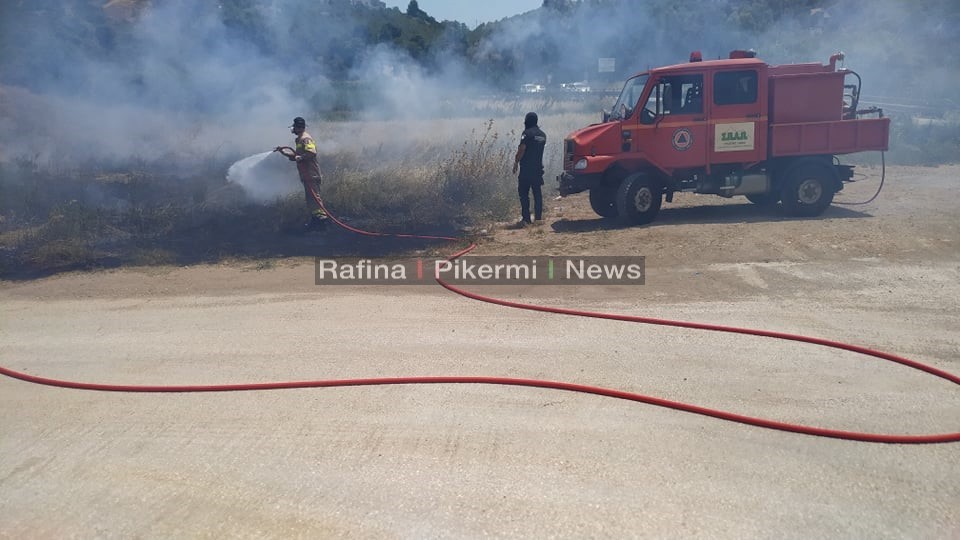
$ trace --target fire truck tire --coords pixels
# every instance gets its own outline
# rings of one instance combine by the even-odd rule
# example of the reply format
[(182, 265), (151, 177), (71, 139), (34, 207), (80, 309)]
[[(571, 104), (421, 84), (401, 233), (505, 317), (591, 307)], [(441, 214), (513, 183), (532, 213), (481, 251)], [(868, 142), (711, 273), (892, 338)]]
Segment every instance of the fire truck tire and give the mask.
[(617, 216), (618, 212), (616, 203), (617, 191), (617, 186), (601, 184), (594, 187), (589, 190), (589, 198), (590, 204), (595, 213), (602, 217), (613, 218)]
[(779, 194), (775, 193), (761, 193), (757, 194), (751, 194), (744, 196), (752, 203), (764, 207), (771, 207), (777, 204), (780, 199)]
[(655, 219), (661, 207), (662, 201), (662, 190), (658, 184), (646, 174), (638, 173), (629, 176), (622, 181), (617, 192), (616, 201), (618, 220), (624, 225), (633, 225), (650, 223)]
[(837, 180), (835, 170), (826, 165), (818, 163), (803, 163), (796, 166), (787, 171), (781, 194), (781, 199), (784, 211), (789, 215), (795, 216), (810, 217), (819, 215), (831, 204), (836, 190)]

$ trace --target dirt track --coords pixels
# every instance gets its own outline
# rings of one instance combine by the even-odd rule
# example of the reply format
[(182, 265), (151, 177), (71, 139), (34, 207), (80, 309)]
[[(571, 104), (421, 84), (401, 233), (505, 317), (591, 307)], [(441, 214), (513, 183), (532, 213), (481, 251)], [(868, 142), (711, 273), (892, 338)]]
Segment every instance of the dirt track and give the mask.
[[(58, 390), (5, 379), (1, 381), (0, 537), (182, 537), (186, 536), (367, 537), (825, 537), (946, 538), (960, 536), (960, 445), (895, 446), (845, 442), (774, 432), (617, 400), (554, 391), (477, 385), (320, 389), (235, 394), (135, 395)], [(8, 367), (46, 376), (97, 382), (186, 384), (415, 375), (487, 375), (552, 379), (628, 390), (751, 415), (839, 429), (895, 433), (960, 432), (960, 391), (950, 384), (899, 366), (815, 347), (744, 337), (545, 315), (471, 302), (435, 287), (357, 289), (313, 286), (311, 264), (284, 260), (268, 268), (238, 265), (76, 274), (29, 282), (0, 284), (0, 361)], [(737, 200), (689, 196), (667, 206), (653, 226), (617, 231), (592, 215), (583, 195), (550, 202), (547, 227), (499, 231), (481, 245), (480, 254), (626, 254), (647, 256), (647, 284), (641, 287), (533, 288), (486, 291), (526, 301), (801, 333), (876, 347), (960, 373), (960, 223), (956, 203), (960, 166), (935, 169), (893, 168), (881, 199), (866, 207), (832, 207), (820, 219), (794, 220)], [(875, 177), (849, 187), (838, 199), (866, 199), (877, 186)]]

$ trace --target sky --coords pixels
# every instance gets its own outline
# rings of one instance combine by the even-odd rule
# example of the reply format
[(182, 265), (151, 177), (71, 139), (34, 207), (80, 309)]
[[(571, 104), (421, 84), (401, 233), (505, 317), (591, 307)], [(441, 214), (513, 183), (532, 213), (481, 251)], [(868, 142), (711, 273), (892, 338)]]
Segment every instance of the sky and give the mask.
[[(419, 8), (439, 21), (450, 20), (461, 22), (472, 28), (482, 23), (495, 21), (539, 8), (543, 4), (543, 0), (418, 0)], [(405, 11), (410, 0), (385, 0), (387, 7), (398, 7), (401, 11)]]

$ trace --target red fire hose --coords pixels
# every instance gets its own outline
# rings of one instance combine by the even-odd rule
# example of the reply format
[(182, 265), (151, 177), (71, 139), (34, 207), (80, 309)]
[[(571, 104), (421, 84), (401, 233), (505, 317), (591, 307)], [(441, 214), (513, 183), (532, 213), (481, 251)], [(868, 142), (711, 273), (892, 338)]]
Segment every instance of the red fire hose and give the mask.
[[(33, 383), (66, 388), (101, 391), (165, 393), (176, 392), (216, 392), (328, 387), (414, 384), (487, 384), (544, 388), (592, 394), (644, 403), (764, 428), (830, 438), (867, 442), (903, 444), (919, 444), (960, 442), (960, 432), (924, 435), (877, 434), (836, 430), (800, 425), (741, 415), (640, 394), (586, 385), (553, 381), (515, 378), (466, 376), (444, 377), (408, 377), (323, 380), (212, 385), (123, 385), (88, 383), (44, 378), (16, 371), (0, 366), (0, 374)], [(778, 332), (654, 318), (586, 311), (522, 303), (490, 297), (463, 290), (437, 278), (437, 282), (446, 289), (468, 298), (513, 308), (574, 316), (750, 335), (808, 343), (857, 353), (904, 365), (960, 385), (960, 376), (896, 355), (859, 346), (818, 338)], [(355, 228), (337, 218), (327, 210), (315, 190), (312, 196), (337, 225), (349, 231), (366, 236), (426, 239), (458, 241), (455, 237), (373, 232)], [(450, 260), (463, 256), (476, 248), (476, 244), (471, 244), (449, 256)]]

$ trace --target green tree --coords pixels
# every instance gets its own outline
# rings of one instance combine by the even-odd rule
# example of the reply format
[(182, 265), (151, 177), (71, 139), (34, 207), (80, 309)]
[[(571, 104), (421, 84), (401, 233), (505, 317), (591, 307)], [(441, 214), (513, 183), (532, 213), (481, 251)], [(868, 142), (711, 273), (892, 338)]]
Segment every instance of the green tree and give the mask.
[(430, 16), (420, 8), (416, 0), (410, 0), (407, 9), (406, 14), (411, 17), (417, 19), (433, 23), (438, 23), (434, 18)]

